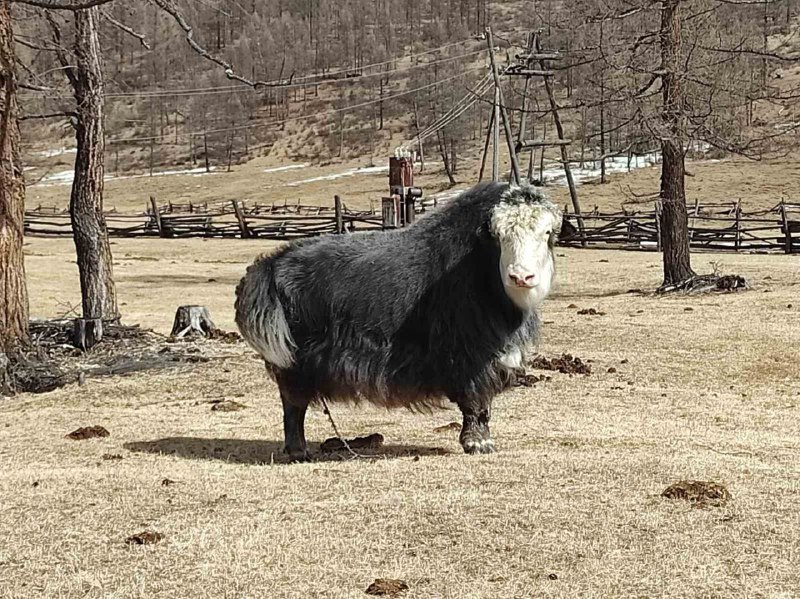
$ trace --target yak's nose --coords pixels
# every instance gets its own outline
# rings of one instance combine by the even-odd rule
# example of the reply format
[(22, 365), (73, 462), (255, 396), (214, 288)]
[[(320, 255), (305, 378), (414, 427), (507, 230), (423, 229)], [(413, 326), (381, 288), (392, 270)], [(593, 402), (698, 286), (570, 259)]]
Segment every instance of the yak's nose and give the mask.
[(536, 282), (536, 277), (534, 273), (521, 269), (510, 269), (508, 275), (511, 282), (518, 287), (527, 288), (531, 288), (535, 286)]

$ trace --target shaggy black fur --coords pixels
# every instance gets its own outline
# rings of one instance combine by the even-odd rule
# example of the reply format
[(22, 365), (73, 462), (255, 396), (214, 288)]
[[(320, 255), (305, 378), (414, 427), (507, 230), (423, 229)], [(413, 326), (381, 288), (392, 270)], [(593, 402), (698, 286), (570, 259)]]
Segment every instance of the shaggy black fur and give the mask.
[[(407, 229), (389, 232), (333, 236), (293, 243), (273, 255), (257, 259), (237, 288), (236, 319), (243, 336), (250, 341), (259, 333), (251, 318), (264, 306), (281, 306), (295, 345), (293, 364), (287, 368), (271, 367), (281, 390), (285, 416), (287, 451), (306, 455), (302, 425), (307, 405), (321, 396), (330, 399), (364, 399), (389, 406), (429, 406), (446, 397), (458, 404), (465, 416), (461, 441), (468, 452), (492, 452), (488, 429), (491, 399), (508, 384), (513, 373), (497, 359), (511, 348), (523, 349), (536, 335), (539, 323), (536, 313), (523, 313), (505, 294), (498, 268), (501, 249), (489, 230), (490, 214), (508, 185), (482, 183)], [(523, 187), (516, 196), (520, 202), (542, 202), (538, 189)]]

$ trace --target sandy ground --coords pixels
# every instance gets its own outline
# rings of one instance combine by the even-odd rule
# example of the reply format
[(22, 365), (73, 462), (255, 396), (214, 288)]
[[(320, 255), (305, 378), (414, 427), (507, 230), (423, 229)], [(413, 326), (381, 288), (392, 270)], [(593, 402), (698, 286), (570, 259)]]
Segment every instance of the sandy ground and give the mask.
[[(531, 389), (513, 389), (496, 400), (492, 430), (500, 453), (478, 457), (462, 455), (455, 432), (437, 433), (433, 429), (458, 418), (454, 410), (425, 414), (333, 406), (338, 425), (347, 436), (381, 432), (388, 442), (379, 459), (269, 465), (281, 442), (281, 418), (277, 391), (250, 350), (232, 345), (227, 359), (174, 371), (95, 380), (38, 396), (23, 396), (0, 404), (0, 597), (361, 597), (375, 577), (398, 578), (409, 583), (408, 597), (795, 597), (800, 584), (800, 379), (800, 265), (794, 256), (694, 255), (696, 269), (707, 271), (712, 260), (751, 279), (755, 288), (743, 294), (664, 299), (628, 293), (632, 288), (654, 288), (661, 278), (657, 254), (572, 250), (559, 252), (559, 283), (542, 314), (545, 324), (539, 350), (548, 356), (568, 352), (594, 362), (591, 376), (560, 375)], [(124, 318), (167, 332), (178, 303), (206, 303), (220, 326), (231, 328), (233, 287), (253, 256), (269, 247), (256, 241), (116, 241), (113, 247)], [(34, 315), (56, 315), (78, 301), (76, 269), (68, 241), (30, 239), (26, 249)], [(685, 478), (717, 481), (728, 487), (734, 499), (725, 506), (701, 509), (658, 496), (667, 485)], [(103, 440), (71, 441), (63, 436), (81, 425), (104, 425), (112, 434)], [(333, 434), (320, 411), (309, 414), (307, 434), (316, 443)], [(147, 529), (163, 533), (164, 541), (152, 546), (128, 548), (124, 538)], [(210, 411), (210, 399), (235, 399), (247, 408), (230, 414)], [(605, 312), (599, 316), (577, 316), (579, 307)], [(121, 460), (102, 460), (103, 454), (120, 454)]]

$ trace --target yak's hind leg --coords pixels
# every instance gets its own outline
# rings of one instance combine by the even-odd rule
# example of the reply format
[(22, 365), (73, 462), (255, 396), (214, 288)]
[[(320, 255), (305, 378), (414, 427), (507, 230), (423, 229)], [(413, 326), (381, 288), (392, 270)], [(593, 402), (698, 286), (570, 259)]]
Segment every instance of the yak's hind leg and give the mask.
[(491, 413), (491, 406), (492, 398), (482, 399), (467, 397), (454, 398), (463, 415), (463, 422), (459, 440), (465, 452), (469, 454), (488, 454), (495, 452), (495, 447), (490, 435), (489, 424)]
[(284, 452), (294, 461), (306, 461), (311, 458), (307, 448), (304, 429), (304, 422), (308, 406), (312, 398), (312, 394), (306, 389), (292, 381), (291, 377), (281, 374), (276, 374), (276, 380), (279, 388), (283, 411), (284, 437), (285, 437)]

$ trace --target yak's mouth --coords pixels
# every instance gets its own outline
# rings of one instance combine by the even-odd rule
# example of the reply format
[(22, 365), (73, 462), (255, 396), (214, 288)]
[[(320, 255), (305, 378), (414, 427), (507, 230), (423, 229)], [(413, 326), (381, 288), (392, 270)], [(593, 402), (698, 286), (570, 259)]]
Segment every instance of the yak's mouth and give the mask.
[(518, 289), (527, 290), (531, 290), (537, 287), (538, 283), (534, 281), (527, 281), (516, 279), (518, 280), (511, 280), (506, 284), (510, 287), (513, 287)]

